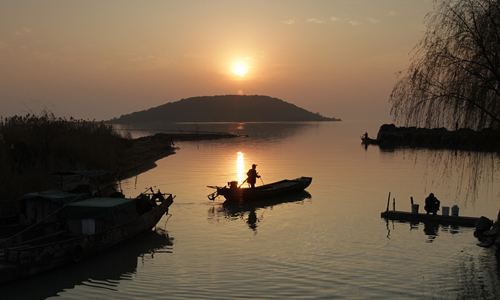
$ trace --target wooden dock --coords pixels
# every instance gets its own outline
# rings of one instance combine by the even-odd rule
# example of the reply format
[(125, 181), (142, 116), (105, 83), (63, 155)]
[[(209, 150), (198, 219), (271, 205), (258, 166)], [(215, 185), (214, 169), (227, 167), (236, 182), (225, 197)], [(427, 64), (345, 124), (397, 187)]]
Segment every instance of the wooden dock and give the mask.
[(437, 223), (443, 225), (452, 225), (468, 227), (475, 227), (477, 222), (480, 218), (473, 217), (455, 216), (451, 216), (419, 214), (414, 214), (410, 212), (396, 211), (392, 211), (388, 210), (381, 213), (381, 217), (388, 220), (394, 220), (412, 222), (430, 222)]

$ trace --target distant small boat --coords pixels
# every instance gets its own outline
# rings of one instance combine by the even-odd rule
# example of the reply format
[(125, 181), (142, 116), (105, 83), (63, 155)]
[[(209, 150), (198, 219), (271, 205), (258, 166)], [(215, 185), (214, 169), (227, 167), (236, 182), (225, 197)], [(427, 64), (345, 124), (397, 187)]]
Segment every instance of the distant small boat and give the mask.
[(173, 203), (174, 195), (158, 193), (144, 193), (135, 199), (117, 198), (91, 198), (69, 203), (60, 209), (56, 215), (56, 221), (49, 217), (46, 221), (41, 221), (6, 240), (0, 242), (0, 284), (9, 281), (33, 275), (65, 265), (88, 257), (153, 228), (164, 214), (168, 212), (168, 208)]
[(209, 195), (209, 199), (213, 200), (218, 196), (223, 196), (228, 201), (261, 201), (267, 199), (271, 199), (275, 197), (289, 195), (299, 193), (305, 190), (312, 182), (312, 177), (302, 177), (290, 180), (287, 179), (253, 188), (239, 188), (236, 181), (229, 182), (227, 187), (214, 187), (217, 189), (213, 194)]
[(361, 136), (362, 145), (363, 144), (367, 145), (370, 144), (375, 145), (379, 144), (379, 141), (377, 139), (373, 139), (369, 137), (365, 136)]

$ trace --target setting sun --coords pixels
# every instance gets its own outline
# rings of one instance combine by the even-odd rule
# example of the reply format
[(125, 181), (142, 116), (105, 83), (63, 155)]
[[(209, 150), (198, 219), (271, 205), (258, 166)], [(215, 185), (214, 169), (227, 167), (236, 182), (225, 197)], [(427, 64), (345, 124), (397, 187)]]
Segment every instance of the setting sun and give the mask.
[(248, 72), (249, 69), (247, 64), (243, 62), (239, 61), (232, 64), (231, 70), (233, 74), (239, 77), (245, 77), (245, 76)]

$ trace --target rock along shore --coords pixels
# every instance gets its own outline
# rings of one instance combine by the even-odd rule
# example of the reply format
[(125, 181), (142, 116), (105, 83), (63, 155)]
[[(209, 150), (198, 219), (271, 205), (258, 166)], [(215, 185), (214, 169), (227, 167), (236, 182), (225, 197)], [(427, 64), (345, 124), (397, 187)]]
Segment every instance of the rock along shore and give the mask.
[(476, 131), (469, 129), (460, 129), (453, 131), (448, 130), (445, 128), (437, 128), (433, 129), (410, 127), (398, 127), (393, 124), (384, 124), (379, 129), (376, 140), (370, 140), (369, 144), (378, 144), (381, 148), (385, 148), (389, 149), (402, 147), (411, 148), (420, 148), (443, 149), (494, 152), (500, 153), (500, 130), (488, 129), (484, 129), (480, 131)]

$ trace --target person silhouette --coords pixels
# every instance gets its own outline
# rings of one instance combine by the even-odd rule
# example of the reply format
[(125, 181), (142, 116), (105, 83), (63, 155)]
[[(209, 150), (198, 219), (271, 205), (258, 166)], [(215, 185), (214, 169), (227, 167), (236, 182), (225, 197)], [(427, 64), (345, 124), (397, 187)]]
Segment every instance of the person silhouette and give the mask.
[(432, 213), (432, 214), (436, 215), (438, 210), (439, 210), (440, 202), (434, 195), (433, 193), (430, 193), (428, 197), (425, 200), (425, 204), (424, 208), (427, 214)]
[(257, 164), (252, 164), (252, 168), (247, 172), (247, 181), (249, 185), (253, 188), (255, 187), (256, 179), (262, 177), (257, 173), (256, 168)]
[(249, 228), (256, 232), (257, 227), (257, 223), (259, 220), (257, 217), (255, 209), (251, 209), (248, 215), (247, 221), (246, 221)]

